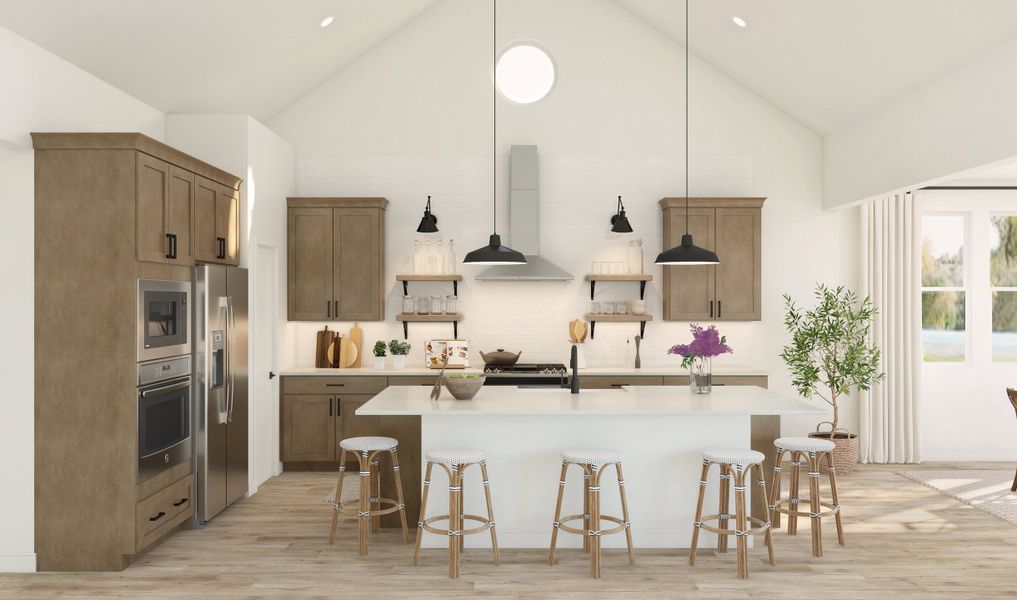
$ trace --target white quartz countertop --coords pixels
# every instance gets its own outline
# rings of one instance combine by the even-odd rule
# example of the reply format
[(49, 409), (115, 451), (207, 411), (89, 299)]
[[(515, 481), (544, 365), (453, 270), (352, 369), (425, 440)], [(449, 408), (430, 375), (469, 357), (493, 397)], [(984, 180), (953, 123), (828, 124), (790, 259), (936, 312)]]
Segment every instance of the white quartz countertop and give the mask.
[(795, 398), (753, 386), (737, 386), (717, 387), (708, 395), (692, 394), (686, 386), (637, 386), (606, 390), (585, 390), (573, 396), (568, 389), (550, 388), (523, 388), (507, 386), (484, 386), (472, 400), (461, 401), (453, 399), (443, 388), (441, 399), (433, 403), (429, 398), (431, 388), (418, 386), (393, 386), (387, 388), (356, 410), (357, 415), (389, 416), (398, 415), (469, 415), (480, 416), (603, 415), (821, 415), (826, 413), (818, 407)]
[[(437, 375), (438, 370), (424, 367), (416, 367), (377, 369), (370, 367), (344, 369), (301, 367), (280, 370), (280, 376), (384, 376), (388, 377)], [(687, 376), (689, 371), (677, 366), (672, 367), (646, 367), (639, 369), (628, 367), (592, 367), (580, 369), (580, 376)], [(721, 366), (715, 365), (712, 372), (716, 376), (768, 376), (767, 372), (747, 366)], [(465, 369), (448, 370), (452, 373), (482, 373), (482, 366)]]

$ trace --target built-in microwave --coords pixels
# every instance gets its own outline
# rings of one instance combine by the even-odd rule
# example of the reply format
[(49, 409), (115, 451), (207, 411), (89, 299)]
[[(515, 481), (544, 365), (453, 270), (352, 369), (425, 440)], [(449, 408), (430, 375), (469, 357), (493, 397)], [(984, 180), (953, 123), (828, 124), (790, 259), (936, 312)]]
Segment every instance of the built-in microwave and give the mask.
[(191, 282), (150, 280), (138, 279), (138, 300), (137, 311), (138, 315), (137, 332), (138, 363), (142, 362), (191, 354), (190, 331), (191, 316), (190, 303)]

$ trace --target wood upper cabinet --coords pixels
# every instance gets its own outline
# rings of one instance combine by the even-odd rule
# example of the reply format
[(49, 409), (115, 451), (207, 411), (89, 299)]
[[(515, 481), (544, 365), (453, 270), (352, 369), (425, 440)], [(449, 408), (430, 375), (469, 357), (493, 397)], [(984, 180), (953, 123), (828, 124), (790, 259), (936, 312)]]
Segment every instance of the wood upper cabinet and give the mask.
[(338, 409), (336, 397), (329, 395), (288, 395), (282, 395), (281, 436), (281, 458), (282, 462), (305, 461), (334, 461), (336, 457), (336, 413)]
[(239, 194), (237, 190), (214, 181), (198, 176), (196, 180), (194, 229), (195, 233), (196, 258), (208, 262), (237, 265), (239, 256)]
[[(689, 230), (696, 245), (717, 252), (721, 264), (713, 266), (665, 266), (663, 283), (664, 305), (664, 319), (674, 321), (755, 321), (761, 319), (761, 209), (765, 198), (689, 198)], [(660, 203), (663, 213), (665, 248), (679, 245), (686, 226), (684, 198), (664, 198)]]
[(171, 165), (169, 173), (165, 223), (167, 233), (173, 236), (173, 257), (172, 262), (188, 265), (193, 264), (192, 220), (194, 202), (194, 195), (195, 175), (188, 171)]
[(292, 321), (379, 321), (384, 319), (384, 214), (388, 201), (383, 198), (290, 198), (288, 202), (288, 318)]
[(137, 156), (136, 220), (137, 228), (137, 256), (139, 260), (153, 262), (172, 263), (172, 232), (168, 231), (167, 214), (169, 203), (170, 177), (171, 165), (163, 161), (138, 151)]

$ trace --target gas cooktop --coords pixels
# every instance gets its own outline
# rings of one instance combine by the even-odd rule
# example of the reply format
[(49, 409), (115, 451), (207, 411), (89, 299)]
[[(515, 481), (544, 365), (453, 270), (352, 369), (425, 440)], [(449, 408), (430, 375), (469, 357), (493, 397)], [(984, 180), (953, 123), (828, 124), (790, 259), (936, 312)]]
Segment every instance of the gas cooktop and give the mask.
[(485, 365), (484, 372), (490, 374), (529, 376), (536, 376), (545, 375), (555, 377), (560, 377), (568, 372), (564, 364), (557, 363), (519, 363), (512, 365)]

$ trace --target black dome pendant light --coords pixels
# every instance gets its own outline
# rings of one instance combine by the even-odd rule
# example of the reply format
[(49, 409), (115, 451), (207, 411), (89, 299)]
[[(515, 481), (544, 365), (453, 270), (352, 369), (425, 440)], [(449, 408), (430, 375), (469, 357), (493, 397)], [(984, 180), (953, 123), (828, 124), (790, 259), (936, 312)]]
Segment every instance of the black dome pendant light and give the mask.
[(692, 236), (689, 232), (689, 94), (689, 0), (685, 1), (686, 14), (686, 25), (685, 52), (686, 56), (685, 87), (686, 96), (685, 115), (685, 136), (686, 140), (685, 163), (685, 211), (686, 231), (682, 238), (680, 245), (666, 250), (660, 253), (655, 260), (655, 264), (664, 265), (712, 265), (719, 264), (719, 258), (714, 252), (694, 245)]
[(632, 233), (633, 231), (626, 214), (622, 201), (621, 196), (618, 196), (618, 200), (617, 213), (611, 217), (611, 223), (612, 225), (611, 232), (616, 233)]
[[(463, 260), (464, 264), (487, 265), (518, 265), (527, 263), (525, 256), (521, 253), (501, 244), (501, 240), (496, 229), (497, 212), (496, 205), (497, 184), (496, 180), (497, 168), (497, 99), (496, 76), (492, 78), (493, 111), (493, 139), (492, 152), (493, 164), (492, 187), (493, 217), (493, 232), (489, 239), (489, 244), (468, 253)], [(493, 0), (492, 62), (494, 69), (493, 75), (496, 75), (497, 63), (497, 48), (496, 44), (497, 20), (497, 0)]]
[(431, 196), (428, 196), (423, 216), (419, 225), (416, 231), (419, 233), (436, 233), (439, 231), (436, 225), (437, 223), (437, 217), (431, 213)]

